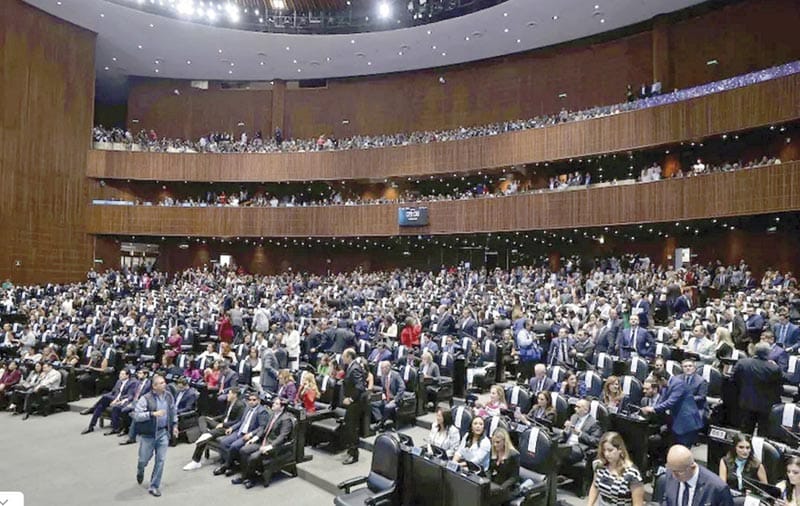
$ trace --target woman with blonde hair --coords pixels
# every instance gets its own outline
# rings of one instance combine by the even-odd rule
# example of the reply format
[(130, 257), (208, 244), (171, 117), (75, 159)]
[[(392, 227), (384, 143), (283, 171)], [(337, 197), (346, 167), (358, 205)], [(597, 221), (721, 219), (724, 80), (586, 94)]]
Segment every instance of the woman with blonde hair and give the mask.
[(598, 457), (599, 465), (596, 469), (587, 502), (587, 506), (594, 506), (598, 500), (600, 505), (633, 506), (644, 506), (644, 489), (640, 472), (632, 462), (624, 442), (620, 434), (616, 432), (607, 432), (601, 438), (598, 449)]
[(288, 401), (292, 401), (296, 398), (297, 392), (297, 387), (295, 383), (295, 380), (291, 372), (287, 369), (281, 369), (278, 373), (278, 378), (279, 386), (278, 395), (279, 397)]
[(519, 479), (520, 461), (520, 455), (514, 447), (507, 429), (500, 427), (491, 435), (491, 451), (489, 469), (489, 477), (491, 481), (490, 490), (490, 504), (503, 504), (511, 498), (511, 491)]
[(615, 412), (618, 410), (622, 403), (624, 396), (621, 386), (620, 378), (613, 375), (607, 378), (603, 386), (602, 395), (602, 401), (609, 409)]
[(315, 401), (321, 395), (317, 385), (315, 376), (310, 371), (302, 371), (300, 382), (300, 386), (296, 395), (295, 402), (303, 403), (302, 404), (307, 414), (314, 413), (316, 408)]

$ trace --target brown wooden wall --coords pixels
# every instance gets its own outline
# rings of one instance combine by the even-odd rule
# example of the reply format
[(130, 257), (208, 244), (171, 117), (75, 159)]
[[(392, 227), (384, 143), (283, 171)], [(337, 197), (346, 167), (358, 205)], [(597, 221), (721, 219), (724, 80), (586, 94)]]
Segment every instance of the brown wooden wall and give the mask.
[(456, 141), (388, 148), (329, 152), (259, 154), (174, 154), (89, 151), (87, 175), (94, 178), (175, 181), (294, 181), (380, 178), (411, 175), (441, 174), (569, 158), (650, 147), (787, 121), (800, 117), (800, 74), (669, 105), (602, 118), (495, 136)]
[[(212, 128), (240, 131), (236, 124), (256, 109), (260, 116), (245, 121), (248, 133), (260, 129), (266, 133), (282, 122), (285, 135), (296, 138), (316, 137), (322, 133), (339, 137), (420, 130), (438, 130), (555, 113), (564, 108), (572, 110), (624, 101), (625, 86), (661, 80), (666, 89), (686, 87), (800, 59), (800, 37), (792, 36), (800, 22), (800, 11), (795, 0), (746, 0), (692, 17), (682, 13), (658, 17), (652, 29), (649, 22), (642, 25), (639, 33), (603, 42), (593, 39), (457, 66), (370, 77), (330, 80), (326, 89), (286, 90), (274, 107), (283, 111), (278, 118), (269, 114), (272, 92), (190, 91), (187, 83), (156, 79), (141, 80), (132, 87), (129, 98), (128, 124), (132, 128), (154, 128), (164, 136), (197, 136)], [(719, 65), (706, 66), (709, 59), (718, 59)], [(438, 83), (438, 76), (446, 77), (446, 85)], [(557, 98), (560, 92), (568, 93), (566, 99)], [(177, 87), (182, 95), (172, 94)], [(131, 124), (135, 117), (141, 123)]]
[(10, 278), (15, 283), (75, 281), (83, 278), (91, 263), (88, 237), (84, 231), (87, 198), (85, 170), (93, 112), (94, 80), (94, 34), (46, 14), (18, 0), (5, 0), (0, 3), (0, 173), (2, 177), (0, 194), (0, 279)]
[(397, 223), (397, 204), (292, 208), (198, 208), (91, 205), (89, 209), (89, 231), (93, 234), (208, 237), (301, 237), (388, 236), (400, 234), (446, 234), (586, 227), (748, 215), (796, 210), (800, 209), (800, 161), (765, 168), (648, 183), (504, 197), (429, 203), (430, 226), (400, 229)]

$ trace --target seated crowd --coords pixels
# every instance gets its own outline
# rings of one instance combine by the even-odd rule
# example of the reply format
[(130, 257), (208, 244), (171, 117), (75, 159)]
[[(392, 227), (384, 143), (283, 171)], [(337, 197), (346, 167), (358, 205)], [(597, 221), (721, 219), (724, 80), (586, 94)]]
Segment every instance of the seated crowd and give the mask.
[[(221, 455), (213, 474), (235, 476), (233, 484), (268, 484), (297, 436), (296, 422), (307, 419), (306, 444), (336, 444), (350, 454), (345, 464), (358, 460), (358, 435), (394, 429), (428, 409), (436, 413), (425, 447), (431, 453), (487, 476), (492, 482), (492, 503), (503, 504), (519, 493), (521, 474), (532, 445), (519, 442), (534, 431), (564, 448), (557, 471), (568, 476), (588, 468), (592, 486), (581, 482), (578, 492), (588, 492), (590, 503), (643, 504), (642, 483), (664, 465), (669, 472), (665, 483), (684, 494), (684, 484), (709, 479), (688, 451), (715, 426), (737, 424), (730, 451), (707, 464), (725, 487), (714, 504), (728, 504), (730, 493), (784, 478), (782, 504), (797, 506), (800, 467), (796, 458), (779, 467), (779, 477), (760, 455), (768, 444), (790, 455), (798, 440), (798, 416), (772, 420), (784, 397), (797, 395), (800, 305), (797, 281), (792, 274), (770, 270), (758, 281), (745, 263), (674, 268), (629, 256), (599, 259), (586, 266), (572, 260), (559, 271), (530, 267), (493, 271), (443, 268), (439, 271), (354, 272), (323, 276), (295, 274), (257, 276), (221, 269), (190, 269), (174, 274), (122, 271), (90, 272), (86, 282), (65, 285), (15, 286), (6, 282), (0, 289), (0, 315), (5, 321), (1, 343), (0, 404), (15, 413), (49, 413), (56, 390), (66, 388), (70, 397), (101, 395), (90, 410), (86, 435), (107, 418), (124, 445), (136, 440), (132, 411), (156, 378), (166, 377), (175, 397), (181, 437), (197, 444), (186, 471), (198, 469), (211, 450)], [(623, 422), (646, 427), (646, 441), (624, 439)], [(325, 418), (338, 424), (332, 440), (326, 437)], [(733, 393), (721, 392), (722, 377)], [(453, 397), (463, 397), (465, 403), (453, 406)]]

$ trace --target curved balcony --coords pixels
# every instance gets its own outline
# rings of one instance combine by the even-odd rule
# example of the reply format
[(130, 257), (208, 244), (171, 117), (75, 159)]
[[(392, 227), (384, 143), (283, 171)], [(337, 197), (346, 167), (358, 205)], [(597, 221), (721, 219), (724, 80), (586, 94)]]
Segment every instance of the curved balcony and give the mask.
[(299, 153), (249, 154), (176, 154), (89, 150), (86, 175), (92, 178), (170, 181), (259, 182), (369, 179), (454, 173), (523, 164), (572, 158), (652, 147), (793, 120), (800, 117), (800, 74), (794, 74), (761, 83), (671, 104), (555, 126), (474, 139), (386, 148)]
[(279, 208), (212, 207), (204, 208), (90, 205), (87, 233), (104, 235), (179, 236), (206, 237), (315, 237), (388, 236), (402, 234), (457, 234), (605, 226), (689, 220), (710, 217), (724, 217), (800, 210), (800, 161), (767, 167), (648, 183), (599, 186), (584, 189), (481, 199), (427, 203), (431, 223), (425, 227), (401, 228), (398, 224), (398, 204)]

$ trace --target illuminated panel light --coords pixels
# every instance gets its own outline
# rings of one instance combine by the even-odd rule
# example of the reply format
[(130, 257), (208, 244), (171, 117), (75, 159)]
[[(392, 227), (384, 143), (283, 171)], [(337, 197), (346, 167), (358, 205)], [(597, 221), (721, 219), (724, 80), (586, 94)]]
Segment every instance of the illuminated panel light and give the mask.
[(270, 0), (270, 3), (273, 9), (279, 10), (283, 10), (287, 7), (284, 0)]
[(391, 5), (387, 2), (383, 2), (379, 4), (378, 10), (378, 14), (381, 19), (387, 19), (391, 16), (392, 12)]
[(193, 15), (195, 11), (195, 8), (193, 4), (192, 0), (179, 0), (176, 5), (176, 9), (179, 14), (185, 16), (189, 17)]
[(238, 22), (240, 18), (239, 9), (234, 5), (229, 3), (225, 7), (229, 20), (234, 23)]
[(209, 7), (206, 12), (206, 16), (208, 20), (212, 22), (216, 20), (217, 14), (213, 9), (214, 8)]

